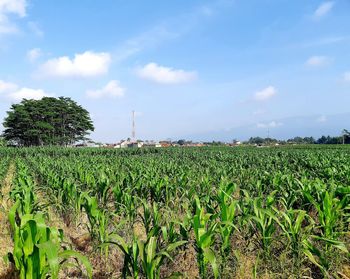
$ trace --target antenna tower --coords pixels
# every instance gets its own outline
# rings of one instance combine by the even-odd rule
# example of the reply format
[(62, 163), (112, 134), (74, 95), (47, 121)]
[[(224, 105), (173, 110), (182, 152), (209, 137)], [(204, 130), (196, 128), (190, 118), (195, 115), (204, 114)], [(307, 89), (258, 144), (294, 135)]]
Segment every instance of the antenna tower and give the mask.
[(133, 109), (132, 114), (132, 141), (135, 142), (135, 133), (136, 135), (135, 130), (135, 112)]

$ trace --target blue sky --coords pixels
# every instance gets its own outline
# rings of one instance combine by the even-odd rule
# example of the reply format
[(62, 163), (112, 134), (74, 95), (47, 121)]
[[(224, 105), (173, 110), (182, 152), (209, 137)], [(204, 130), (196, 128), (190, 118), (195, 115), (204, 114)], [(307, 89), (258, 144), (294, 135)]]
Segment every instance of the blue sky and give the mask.
[(271, 136), (282, 137), (303, 136), (327, 134), (339, 134), (341, 127), (349, 128), (350, 100), (350, 2), (346, 0), (323, 1), (317, 0), (213, 0), (209, 1), (189, 0), (166, 1), (116, 0), (55, 1), (33, 0), (0, 0), (0, 119), (4, 118), (11, 103), (18, 102), (23, 98), (40, 98), (44, 96), (69, 96), (89, 110), (95, 123), (95, 130), (91, 139), (107, 142), (114, 142), (131, 135), (131, 111), (136, 110), (137, 137), (143, 139), (190, 138), (199, 140), (245, 138), (252, 136), (266, 136), (269, 129)]

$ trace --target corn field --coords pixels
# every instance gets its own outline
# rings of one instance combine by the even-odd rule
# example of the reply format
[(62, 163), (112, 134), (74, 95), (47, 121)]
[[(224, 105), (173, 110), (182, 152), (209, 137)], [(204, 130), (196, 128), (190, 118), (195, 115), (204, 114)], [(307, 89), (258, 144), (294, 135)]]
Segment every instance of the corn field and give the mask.
[(242, 147), (233, 148), (221, 147), (112, 150), (106, 149), (35, 148), (0, 148), (1, 214), (2, 238), (8, 239), (0, 250), (4, 263), (0, 272), (0, 278), (230, 278), (350, 278), (350, 148), (345, 146), (299, 146), (262, 148)]

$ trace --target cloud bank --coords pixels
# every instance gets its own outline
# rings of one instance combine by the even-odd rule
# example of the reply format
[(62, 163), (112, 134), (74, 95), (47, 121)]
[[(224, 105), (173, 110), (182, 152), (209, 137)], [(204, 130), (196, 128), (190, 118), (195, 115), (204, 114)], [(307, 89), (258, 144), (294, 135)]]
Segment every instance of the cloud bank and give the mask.
[(46, 62), (40, 66), (37, 75), (40, 77), (81, 77), (83, 78), (99, 76), (105, 74), (109, 71), (109, 67), (111, 62), (111, 57), (109, 53), (102, 52), (98, 53), (90, 51), (85, 52), (80, 54), (75, 54), (74, 58), (72, 59), (67, 56), (60, 57), (51, 59)]
[(254, 100), (259, 102), (262, 101), (266, 101), (274, 97), (277, 93), (277, 92), (276, 88), (272, 86), (269, 86), (264, 89), (255, 93), (254, 96)]
[(115, 80), (113, 80), (109, 82), (101, 89), (95, 90), (88, 90), (86, 93), (87, 97), (96, 99), (100, 98), (109, 97), (115, 98), (119, 97), (123, 97), (125, 93), (126, 89), (120, 86), (120, 85), (119, 81)]
[(333, 2), (335, 1), (328, 1), (323, 3), (315, 10), (315, 11), (313, 15), (315, 19), (319, 19), (327, 15), (333, 8), (335, 3)]
[(268, 123), (259, 123), (257, 124), (257, 128), (275, 128), (283, 125), (283, 123), (274, 121), (272, 121)]
[(0, 35), (3, 34), (7, 34), (16, 33), (18, 30), (15, 24), (10, 20), (9, 16), (12, 15), (16, 15), (20, 17), (22, 17), (26, 16), (26, 7), (27, 5), (26, 0), (0, 0)]
[(326, 65), (329, 64), (330, 60), (331, 59), (325, 56), (312, 56), (306, 61), (306, 65), (310, 67), (321, 67)]
[(7, 82), (0, 80), (0, 97), (3, 96), (9, 100), (17, 102), (22, 100), (23, 99), (31, 99), (38, 100), (43, 98), (44, 97), (48, 96), (52, 96), (52, 94), (50, 94), (41, 89), (34, 89), (26, 87), (19, 87), (17, 84), (13, 83)]
[(193, 71), (187, 71), (180, 69), (175, 69), (168, 67), (161, 66), (155, 63), (150, 63), (141, 68), (137, 69), (137, 73), (140, 78), (163, 84), (175, 84), (186, 83), (195, 80), (197, 77), (197, 73)]

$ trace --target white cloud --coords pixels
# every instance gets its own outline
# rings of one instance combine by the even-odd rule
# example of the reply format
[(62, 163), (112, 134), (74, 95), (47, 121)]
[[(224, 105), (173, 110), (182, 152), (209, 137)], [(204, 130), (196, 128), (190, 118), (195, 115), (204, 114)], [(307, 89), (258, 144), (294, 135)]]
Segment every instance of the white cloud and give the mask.
[(168, 67), (161, 66), (155, 63), (150, 63), (141, 68), (137, 69), (137, 73), (139, 77), (159, 83), (166, 84), (173, 84), (184, 83), (192, 81), (197, 78), (197, 73), (193, 71), (186, 71), (179, 69), (175, 69)]
[(330, 61), (330, 59), (328, 57), (324, 56), (312, 56), (306, 61), (306, 65), (312, 67), (321, 67), (327, 65)]
[(0, 13), (11, 13), (16, 14), (22, 17), (24, 17), (26, 14), (26, 0), (0, 0)]
[(254, 96), (254, 100), (257, 101), (265, 101), (270, 99), (276, 95), (277, 94), (277, 90), (272, 86), (268, 86), (268, 87), (262, 90), (255, 93)]
[(7, 82), (0, 80), (0, 93), (7, 93), (11, 91), (17, 90), (18, 86), (16, 84)]
[(344, 81), (346, 82), (350, 82), (350, 70), (349, 72), (345, 72), (343, 76)]
[(29, 50), (27, 53), (27, 59), (31, 62), (33, 63), (34, 62), (42, 55), (42, 52), (40, 48), (36, 48)]
[(52, 96), (52, 95), (45, 92), (44, 90), (40, 89), (33, 89), (25, 87), (23, 87), (17, 91), (10, 93), (6, 96), (8, 97), (14, 101), (20, 101), (23, 99), (31, 99), (38, 100), (43, 98), (44, 97), (48, 96)]
[(126, 89), (121, 87), (119, 81), (113, 80), (101, 89), (97, 90), (88, 90), (86, 93), (86, 95), (90, 98), (96, 98), (111, 97), (115, 98), (124, 96)]
[(317, 122), (323, 123), (327, 121), (327, 117), (324, 115), (321, 116), (316, 119)]
[(4, 97), (13, 101), (20, 101), (25, 98), (28, 99), (33, 99), (37, 100), (42, 98), (46, 96), (52, 96), (52, 94), (47, 94), (44, 90), (40, 89), (35, 89), (24, 87), (21, 88), (16, 84), (0, 80), (0, 92), (1, 96), (5, 96)]
[(257, 124), (257, 128), (275, 128), (283, 125), (283, 123), (274, 121), (272, 121), (268, 123), (259, 123)]
[(315, 19), (319, 19), (324, 16), (328, 14), (332, 9), (335, 3), (333, 2), (335, 1), (329, 1), (322, 3), (315, 11), (313, 16), (314, 16)]
[(0, 0), (0, 34), (7, 34), (14, 33), (18, 31), (16, 25), (11, 22), (9, 18), (10, 14), (16, 15), (20, 17), (24, 17), (26, 14), (26, 4), (27, 6), (26, 0)]
[(81, 54), (76, 54), (72, 60), (67, 56), (60, 57), (48, 60), (47, 62), (41, 65), (37, 74), (38, 76), (57, 77), (92, 77), (101, 75), (107, 73), (109, 69), (111, 58), (109, 53), (98, 53), (87, 51)]

